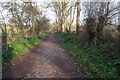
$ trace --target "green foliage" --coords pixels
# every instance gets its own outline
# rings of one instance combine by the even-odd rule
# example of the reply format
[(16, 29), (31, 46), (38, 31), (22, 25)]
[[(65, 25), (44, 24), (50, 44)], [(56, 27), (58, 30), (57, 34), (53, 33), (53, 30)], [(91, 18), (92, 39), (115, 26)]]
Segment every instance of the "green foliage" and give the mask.
[(20, 56), (24, 54), (26, 50), (27, 51), (30, 47), (31, 49), (33, 45), (34, 45), (46, 35), (44, 34), (36, 36), (31, 36), (27, 38), (18, 38), (14, 41), (9, 44), (9, 46), (7, 45), (3, 45), (2, 47), (2, 51), (3, 65), (11, 60)]
[[(59, 33), (58, 31), (59, 36), (60, 34), (62, 38), (63, 36), (62, 41), (62, 42), (67, 43), (72, 43), (72, 44), (76, 43), (76, 38), (75, 40), (74, 35), (71, 34), (73, 33)], [(65, 38), (64, 39), (64, 37), (65, 37)]]
[(27, 39), (30, 44), (32, 45), (36, 44), (34, 43), (36, 42), (40, 39), (36, 36), (32, 36), (34, 37), (28, 37)]
[[(108, 50), (106, 53), (103, 47), (103, 44), (94, 45), (86, 43), (84, 46), (80, 47), (79, 46), (78, 44), (73, 44), (77, 42), (77, 40), (75, 38), (74, 34), (73, 34), (57, 33), (57, 35), (61, 42), (63, 42), (63, 46), (67, 49), (72, 57), (79, 63), (80, 67), (84, 68), (83, 69), (82, 71), (83, 71), (85, 77), (94, 77), (99, 78), (97, 77), (106, 78), (104, 77), (108, 78), (107, 77), (113, 78), (120, 77), (119, 73), (118, 71), (120, 71), (120, 70), (118, 70), (117, 71), (116, 65), (117, 64), (119, 64), (120, 62), (120, 57), (118, 57), (120, 55), (118, 54), (119, 50), (117, 49), (115, 49), (111, 51)], [(106, 55), (110, 53), (111, 53), (112, 53), (113, 56), (111, 57)], [(115, 57), (118, 56), (116, 57), (118, 58), (113, 58)]]
[(26, 50), (28, 50), (26, 49), (31, 47), (31, 45), (28, 40), (21, 38), (17, 38), (16, 40), (11, 43), (12, 48), (13, 46), (13, 50), (14, 54), (16, 54), (20, 52), (22, 52)]
[(13, 56), (12, 58), (13, 54), (12, 50), (13, 50), (9, 45), (7, 48), (7, 45), (3, 45), (2, 48), (2, 61), (4, 66), (5, 62), (9, 62), (7, 61), (12, 60)]

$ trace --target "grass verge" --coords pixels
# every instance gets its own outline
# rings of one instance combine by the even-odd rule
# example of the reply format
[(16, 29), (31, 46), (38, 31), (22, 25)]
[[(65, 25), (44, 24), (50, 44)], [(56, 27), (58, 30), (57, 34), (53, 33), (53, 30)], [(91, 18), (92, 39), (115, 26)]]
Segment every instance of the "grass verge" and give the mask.
[(29, 50), (31, 48), (36, 44), (39, 43), (37, 42), (44, 38), (44, 36), (47, 34), (43, 34), (36, 36), (32, 36), (25, 38), (18, 38), (9, 44), (3, 45), (2, 48), (2, 64), (4, 65), (11, 61), (12, 60), (17, 58), (24, 54), (25, 54), (25, 52)]

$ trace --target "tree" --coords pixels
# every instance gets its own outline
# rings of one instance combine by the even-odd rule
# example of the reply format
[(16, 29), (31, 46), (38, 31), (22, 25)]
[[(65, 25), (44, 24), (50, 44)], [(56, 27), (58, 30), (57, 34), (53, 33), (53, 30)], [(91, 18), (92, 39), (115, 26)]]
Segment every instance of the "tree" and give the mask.
[[(70, 2), (65, 0), (60, 0), (56, 2), (52, 2), (51, 5), (53, 9), (52, 11), (54, 11), (56, 13), (57, 19), (56, 19), (59, 24), (59, 27), (61, 27), (59, 28), (59, 31), (64, 32), (69, 30), (67, 29), (67, 21), (69, 18), (74, 17), (70, 15), (73, 15), (73, 14), (71, 14), (71, 12), (74, 12), (74, 7), (76, 6), (72, 4), (70, 4)], [(72, 20), (70, 20), (71, 23), (70, 25), (71, 26), (72, 23), (73, 23), (73, 20), (74, 18), (72, 18)], [(70, 29), (70, 27), (69, 28)], [(71, 16), (71, 17), (70, 16)]]
[(7, 31), (6, 26), (5, 19), (3, 15), (2, 11), (0, 11), (3, 21), (4, 22), (0, 24), (0, 26), (2, 33), (2, 44), (7, 44)]
[(1, 18), (0, 21), (0, 26), (2, 33), (2, 43), (3, 45), (7, 45), (7, 36), (8, 38), (7, 33), (7, 26), (6, 22), (5, 17), (3, 14), (4, 9), (5, 10), (8, 10), (9, 6), (10, 8), (10, 3), (2, 3), (4, 4), (0, 4), (1, 8), (2, 7), (0, 11)]
[[(27, 22), (32, 23), (30, 26), (30, 35), (35, 35), (36, 33), (35, 34), (36, 30), (35, 32), (36, 29), (35, 29), (37, 26), (37, 21), (36, 20), (38, 11), (37, 8), (37, 4), (35, 3), (29, 2), (25, 2), (25, 5), (22, 10), (23, 12), (23, 14), (26, 14), (24, 15), (28, 17), (27, 21), (28, 19), (29, 21)], [(25, 18), (26, 18), (26, 17), (25, 17)]]
[(80, 33), (79, 32), (80, 26), (80, 0), (77, 0), (76, 4), (77, 6), (77, 10), (76, 23), (76, 34)]
[[(97, 33), (97, 39), (100, 40), (102, 39), (101, 35), (102, 37), (102, 31), (104, 26), (109, 24), (113, 24), (111, 23), (113, 18), (117, 18), (115, 17), (117, 13), (118, 15), (118, 9), (120, 6), (116, 6), (114, 2), (102, 2), (98, 3), (98, 22), (97, 31), (98, 35)], [(112, 6), (112, 7), (111, 8), (111, 6)]]
[[(91, 32), (94, 36), (94, 38), (95, 38), (100, 41), (102, 37), (102, 31), (104, 26), (110, 24), (111, 24), (113, 18), (115, 18), (115, 15), (119, 12), (117, 11), (118, 7), (119, 6), (114, 6), (116, 5), (112, 2), (85, 2), (83, 6), (84, 7), (84, 11), (87, 28), (89, 36), (91, 35), (92, 38)], [(90, 26), (90, 25), (87, 24), (94, 24)], [(94, 40), (93, 38), (92, 42)]]
[(38, 35), (40, 31), (41, 32), (49, 31), (50, 26), (49, 22), (49, 18), (48, 20), (45, 16), (41, 16), (41, 18), (39, 19), (37, 19), (37, 24), (39, 24), (36, 30), (36, 31)]

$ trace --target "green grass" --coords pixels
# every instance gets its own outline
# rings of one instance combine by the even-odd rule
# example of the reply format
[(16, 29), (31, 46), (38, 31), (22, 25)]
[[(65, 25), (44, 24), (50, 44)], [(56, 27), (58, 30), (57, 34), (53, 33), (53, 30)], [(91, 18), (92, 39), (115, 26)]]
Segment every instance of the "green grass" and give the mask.
[[(117, 54), (118, 57), (120, 54), (118, 54), (119, 50), (117, 49), (115, 49), (110, 52), (108, 51), (109, 52), (105, 52), (105, 50), (103, 48), (103, 44), (95, 45), (91, 45), (87, 43), (81, 47), (80, 48), (79, 43), (77, 44), (78, 41), (75, 38), (74, 34), (70, 33), (69, 34), (63, 33), (57, 33), (57, 35), (60, 40), (63, 44), (63, 46), (67, 49), (69, 53), (78, 63), (81, 68), (83, 68), (82, 71), (84, 75), (84, 77), (97, 78), (113, 78), (120, 77), (118, 74), (119, 69), (118, 71), (117, 68), (114, 66), (118, 63), (120, 63), (120, 57), (116, 59), (114, 58)], [(105, 56), (110, 53), (111, 53), (115, 55), (111, 57)]]
[(38, 41), (42, 39), (43, 39), (46, 34), (42, 34), (37, 36), (32, 36), (25, 38), (18, 38), (9, 44), (7, 44), (10, 46), (6, 47), (7, 45), (3, 45), (2, 48), (2, 59), (3, 65), (4, 65), (14, 59), (19, 57), (24, 54), (25, 54), (26, 51), (29, 51), (27, 50), (31, 48), (36, 44), (37, 44)]

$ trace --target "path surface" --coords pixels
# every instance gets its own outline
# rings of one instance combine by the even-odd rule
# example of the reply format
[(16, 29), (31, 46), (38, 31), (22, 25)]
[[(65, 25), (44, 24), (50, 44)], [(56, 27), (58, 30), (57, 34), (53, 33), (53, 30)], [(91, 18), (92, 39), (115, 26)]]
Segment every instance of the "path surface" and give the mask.
[(3, 70), (3, 79), (4, 77), (11, 78), (9, 77), (16, 78), (77, 78), (81, 77), (79, 70), (77, 66), (74, 61), (70, 58), (66, 51), (62, 48), (58, 40), (55, 35), (56, 34), (49, 34), (45, 39), (41, 41), (32, 49), (26, 54), (22, 57), (21, 58), (16, 60), (11, 63), (7, 69)]

